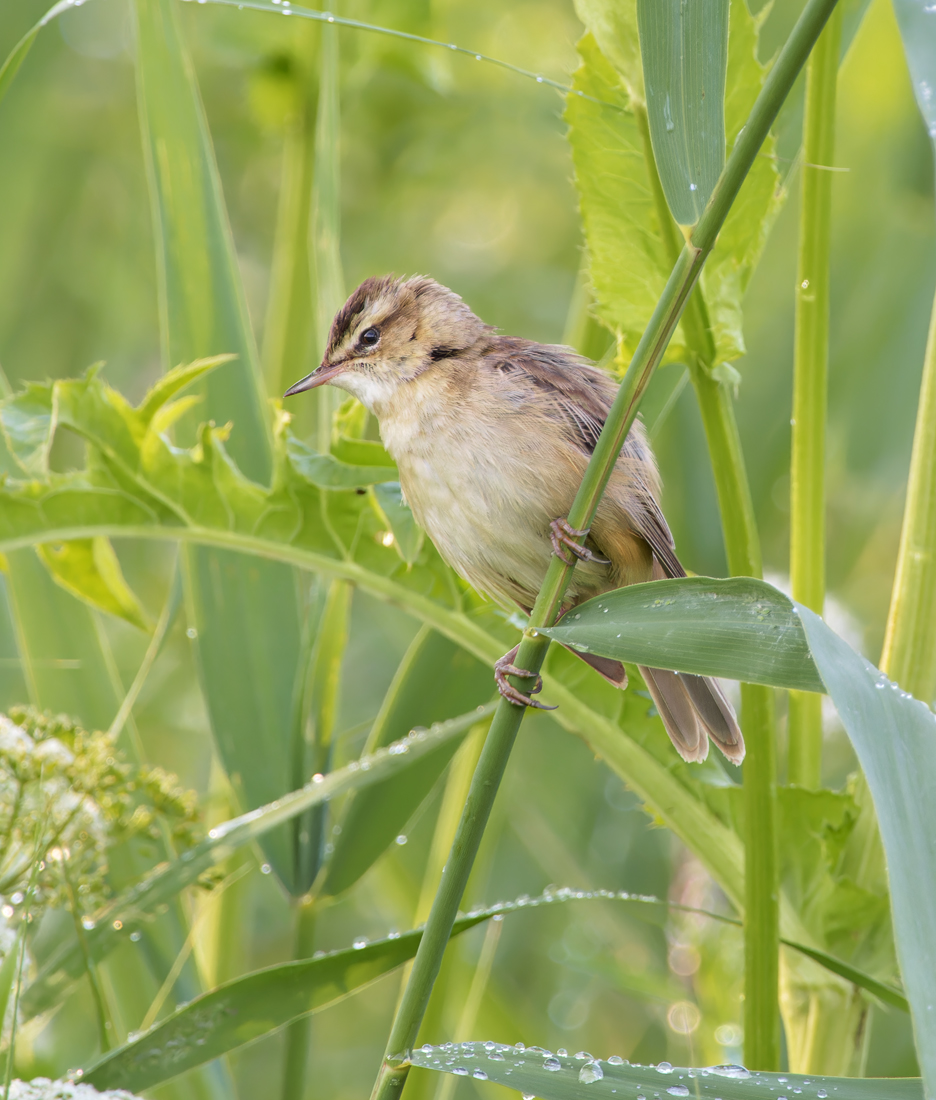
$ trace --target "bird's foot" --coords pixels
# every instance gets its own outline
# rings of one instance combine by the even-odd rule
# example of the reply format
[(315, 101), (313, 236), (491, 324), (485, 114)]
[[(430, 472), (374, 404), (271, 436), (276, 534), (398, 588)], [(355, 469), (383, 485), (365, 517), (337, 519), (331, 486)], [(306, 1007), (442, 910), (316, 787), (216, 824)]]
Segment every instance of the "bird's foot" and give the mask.
[(558, 518), (550, 522), (550, 539), (554, 554), (567, 565), (572, 566), (575, 562), (566, 556), (565, 550), (570, 551), (578, 560), (592, 562), (599, 564), (610, 564), (607, 560), (599, 557), (575, 540), (586, 537), (589, 533), (590, 528), (580, 530), (572, 528), (566, 518)]
[(535, 674), (530, 671), (518, 668), (513, 662), (517, 655), (520, 646), (516, 646), (497, 661), (494, 666), (494, 677), (499, 694), (515, 705), (532, 707), (538, 709), (553, 710), (558, 708), (534, 700), (531, 696), (541, 692), (543, 684), (541, 676), (536, 675), (536, 684), (531, 690), (529, 695), (524, 694), (508, 682), (507, 676), (511, 675), (523, 678), (532, 678)]

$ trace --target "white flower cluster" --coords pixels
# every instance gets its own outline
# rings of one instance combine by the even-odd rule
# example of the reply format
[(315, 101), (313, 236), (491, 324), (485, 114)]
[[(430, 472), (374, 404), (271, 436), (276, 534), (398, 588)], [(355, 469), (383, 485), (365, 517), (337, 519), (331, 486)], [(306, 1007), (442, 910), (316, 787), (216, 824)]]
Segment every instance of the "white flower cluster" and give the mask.
[(54, 1081), (46, 1078), (36, 1078), (28, 1082), (12, 1080), (9, 1096), (11, 1100), (100, 1100), (138, 1100), (138, 1098), (123, 1090), (100, 1092), (90, 1085), (59, 1080)]

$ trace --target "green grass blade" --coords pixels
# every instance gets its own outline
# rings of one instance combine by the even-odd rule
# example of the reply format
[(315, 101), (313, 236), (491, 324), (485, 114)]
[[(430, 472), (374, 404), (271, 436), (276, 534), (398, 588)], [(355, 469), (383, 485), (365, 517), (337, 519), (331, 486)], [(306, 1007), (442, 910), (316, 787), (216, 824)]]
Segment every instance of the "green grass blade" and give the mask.
[[(154, 215), (160, 290), (164, 366), (204, 356), (232, 353), (237, 359), (204, 379), (206, 411), (218, 422), (233, 421), (238, 429), (234, 451), (242, 468), (256, 481), (267, 481), (271, 473), (271, 431), (259, 366), (213, 149), (192, 65), (180, 32), (174, 0), (135, 0), (139, 107)], [(220, 551), (192, 548), (182, 555), (190, 629), (196, 630), (196, 661), (219, 754), (243, 807), (265, 804), (293, 787), (290, 770), (296, 744), (302, 737), (299, 700), (305, 680), (300, 612), (305, 598), (292, 570), (273, 563), (252, 563)], [(300, 895), (310, 886), (305, 869), (297, 859), (295, 838), (287, 830), (264, 839), (266, 856), (289, 891)]]
[(46, 25), (59, 15), (75, 6), (75, 0), (58, 0), (45, 14), (19, 41), (0, 67), (0, 103), (4, 97), (39, 33)]
[(700, 0), (688, 4), (678, 0), (638, 0), (637, 8), (646, 101), (653, 149), (663, 188), (676, 222), (692, 226), (700, 217), (725, 164), (725, 87), (728, 51), (728, 0)]
[(823, 684), (812, 659), (799, 619), (790, 600), (767, 583), (747, 578), (720, 580), (697, 577), (628, 586), (580, 605), (551, 628), (541, 630), (548, 636), (569, 645), (625, 661), (693, 673), (816, 692), (823, 692)]
[[(84, 1073), (81, 1079), (100, 1089), (120, 1088), (136, 1091), (150, 1088), (222, 1055), (257, 1040), (302, 1017), (343, 1000), (414, 956), (423, 932), (413, 931), (336, 952), (317, 959), (298, 961), (256, 972), (228, 983), (196, 999), (135, 1040), (104, 1057)], [(452, 930), (454, 936), (495, 915), (496, 909), (458, 920)]]
[(833, 633), (813, 612), (800, 608), (804, 630), (819, 669), (855, 749), (873, 797), (887, 860), (895, 938), (905, 987), (912, 1012), (919, 1064), (929, 1093), (936, 1091), (936, 917), (936, 847), (936, 805), (931, 794), (936, 785), (936, 717), (924, 704), (912, 698)]
[(753, 1093), (801, 1093), (804, 1097), (833, 1096), (838, 1100), (922, 1100), (923, 1091), (920, 1079), (864, 1079), (785, 1075), (749, 1071), (738, 1066), (718, 1066), (692, 1070), (662, 1062), (657, 1066), (633, 1066), (619, 1057), (609, 1060), (596, 1060), (585, 1054), (569, 1057), (536, 1047), (525, 1048), (490, 1042), (466, 1042), (455, 1045), (434, 1047), (427, 1044), (412, 1053), (410, 1060), (413, 1066), (494, 1082), (543, 1100), (609, 1100), (613, 1097), (641, 1095), (710, 1098), (720, 1100), (748, 1100)]
[[(104, 957), (138, 928), (146, 927), (152, 915), (214, 865), (222, 861), (243, 846), (266, 835), (271, 830), (340, 795), (398, 777), (448, 741), (459, 738), (484, 715), (474, 712), (426, 731), (419, 731), (323, 777), (322, 781), (293, 792), (270, 804), (214, 827), (209, 836), (170, 865), (156, 870), (97, 915), (94, 927), (86, 932), (87, 947), (97, 960)], [(47, 960), (23, 997), (22, 1010), (29, 1018), (52, 1007), (60, 998), (65, 988), (81, 973), (82, 963), (79, 946), (71, 943)]]
[[(394, 741), (415, 726), (431, 726), (461, 713), (475, 712), (492, 694), (491, 670), (450, 640), (439, 636), (436, 632), (424, 627), (411, 645), (391, 685), (368, 741), (367, 750), (371, 752)], [(333, 895), (343, 892), (361, 877), (391, 844), (445, 769), (459, 742), (449, 740), (403, 776), (392, 777), (349, 800), (321, 888), (322, 894)]]

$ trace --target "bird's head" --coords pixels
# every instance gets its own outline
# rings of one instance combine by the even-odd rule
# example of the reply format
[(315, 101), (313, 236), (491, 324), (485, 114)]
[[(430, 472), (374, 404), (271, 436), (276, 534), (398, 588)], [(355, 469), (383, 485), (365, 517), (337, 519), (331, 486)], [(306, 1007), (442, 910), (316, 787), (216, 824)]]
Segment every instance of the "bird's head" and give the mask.
[(422, 277), (403, 279), (386, 276), (367, 279), (355, 290), (333, 320), (322, 365), (287, 390), (285, 397), (329, 383), (350, 392), (372, 411), (377, 412), (399, 386), (412, 381), (434, 362), (459, 356), (492, 330), (473, 314), (457, 294), (431, 279)]

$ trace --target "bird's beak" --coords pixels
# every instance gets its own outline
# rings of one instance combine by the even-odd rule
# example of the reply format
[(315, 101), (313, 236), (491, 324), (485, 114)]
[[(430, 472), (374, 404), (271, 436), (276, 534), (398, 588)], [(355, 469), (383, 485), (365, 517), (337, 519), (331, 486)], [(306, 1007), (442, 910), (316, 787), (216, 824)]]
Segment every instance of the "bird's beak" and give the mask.
[(347, 363), (343, 361), (333, 364), (322, 364), (312, 372), (291, 386), (283, 396), (288, 397), (323, 385), (329, 382), (346, 368)]

